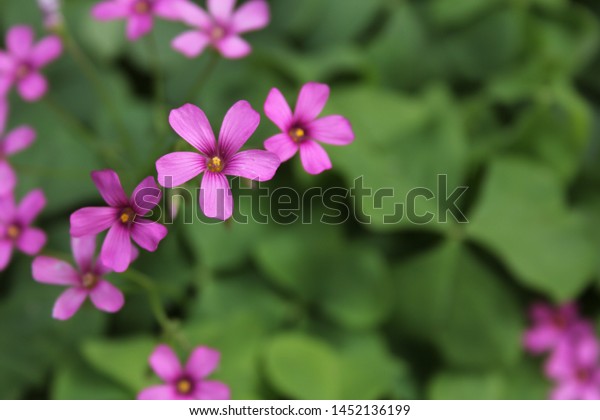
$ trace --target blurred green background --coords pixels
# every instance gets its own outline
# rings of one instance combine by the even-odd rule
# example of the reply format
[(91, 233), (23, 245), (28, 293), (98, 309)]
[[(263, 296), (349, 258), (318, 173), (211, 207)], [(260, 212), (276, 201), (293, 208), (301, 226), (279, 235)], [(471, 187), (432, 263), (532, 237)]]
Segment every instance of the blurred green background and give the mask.
[[(369, 225), (352, 219), (332, 227), (318, 222), (327, 209), (313, 207), (314, 224), (174, 225), (156, 254), (144, 253), (134, 267), (154, 278), (167, 308), (193, 342), (221, 350), (222, 363), (215, 377), (230, 385), (235, 399), (545, 398), (551, 385), (542, 376), (541, 361), (524, 354), (520, 344), (530, 302), (581, 300), (587, 316), (600, 320), (598, 305), (600, 278), (600, 180), (599, 151), (600, 57), (598, 53), (600, 4), (595, 0), (272, 0), (272, 21), (268, 29), (247, 35), (255, 51), (242, 61), (222, 61), (195, 102), (207, 112), (215, 130), (232, 103), (244, 98), (260, 111), (270, 88), (278, 86), (292, 103), (304, 82), (318, 81), (330, 84), (333, 92), (325, 114), (342, 113), (352, 121), (358, 139), (350, 147), (327, 147), (335, 169), (314, 178), (304, 174), (297, 158), (285, 164), (269, 187), (290, 186), (301, 193), (314, 186), (350, 188), (359, 176), (369, 188), (393, 188), (399, 201), (414, 187), (436, 188), (437, 174), (448, 174), (450, 187), (470, 186), (460, 203), (470, 223), (383, 224), (395, 202), (385, 199), (380, 209), (367, 199), (356, 209), (373, 218)], [(48, 250), (69, 253), (68, 218), (72, 210), (101, 203), (88, 172), (106, 167), (97, 150), (90, 148), (79, 127), (63, 115), (65, 109), (97, 134), (103, 148), (125, 157), (116, 168), (129, 192), (144, 176), (154, 175), (153, 162), (178, 139), (169, 128), (168, 143), (161, 143), (155, 132), (152, 68), (153, 59), (146, 40), (126, 42), (123, 22), (95, 23), (90, 16), (91, 0), (66, 0), (63, 8), (69, 30), (94, 63), (102, 84), (137, 144), (135, 153), (125, 153), (121, 133), (72, 56), (65, 54), (47, 69), (52, 94), (37, 104), (25, 104), (13, 93), (10, 127), (27, 122), (38, 130), (35, 146), (13, 159), (20, 178), (18, 195), (42, 186), (50, 201), (40, 223), (50, 235)], [(69, 322), (51, 320), (51, 306), (61, 290), (32, 281), (29, 258), (19, 255), (0, 277), (0, 398), (133, 399), (139, 390), (157, 380), (147, 366), (147, 357), (161, 337), (143, 290), (115, 275), (111, 279), (126, 292), (126, 307), (116, 315), (101, 314), (88, 304)], [(181, 106), (210, 55), (189, 61), (169, 48), (170, 39), (185, 29), (181, 23), (159, 22), (155, 27), (167, 87), (168, 109)], [(41, 16), (34, 1), (0, 0), (0, 33), (17, 23), (33, 25), (42, 36)], [(249, 146), (258, 146), (277, 129), (265, 116)], [(418, 212), (435, 211), (435, 202), (419, 201)], [(247, 208), (249, 200), (235, 199), (237, 208)]]

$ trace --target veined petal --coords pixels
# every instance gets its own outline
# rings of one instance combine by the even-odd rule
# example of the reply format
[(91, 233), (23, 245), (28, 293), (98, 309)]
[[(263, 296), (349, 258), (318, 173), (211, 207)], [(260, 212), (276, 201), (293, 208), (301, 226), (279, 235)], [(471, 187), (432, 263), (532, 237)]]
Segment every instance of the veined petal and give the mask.
[(171, 111), (169, 118), (170, 125), (176, 133), (191, 145), (205, 155), (208, 156), (214, 153), (216, 149), (216, 142), (212, 128), (206, 116), (202, 110), (196, 106), (191, 104), (186, 104), (179, 108)]
[(77, 288), (69, 288), (61, 294), (55, 303), (53, 310), (53, 318), (60, 320), (66, 320), (72, 317), (79, 309), (87, 297), (87, 292), (85, 289)]
[(74, 237), (79, 237), (92, 235), (96, 235), (110, 228), (117, 219), (119, 215), (119, 209), (108, 207), (90, 207), (86, 208), (83, 208), (73, 213), (70, 218), (70, 234)]
[(119, 273), (127, 270), (131, 262), (131, 242), (129, 229), (119, 221), (113, 224), (108, 233), (103, 244), (100, 256), (103, 265), (110, 268)]
[(195, 348), (189, 358), (185, 368), (186, 373), (193, 379), (196, 381), (200, 381), (211, 374), (218, 366), (220, 361), (220, 353), (213, 349), (204, 346)]
[(32, 102), (39, 100), (47, 91), (47, 82), (45, 78), (39, 73), (33, 72), (23, 79), (17, 82), (17, 88), (21, 96), (25, 101)]
[(227, 400), (231, 399), (231, 393), (229, 387), (223, 383), (216, 381), (201, 381), (197, 386), (195, 393), (195, 397), (200, 400)]
[(71, 246), (75, 262), (76, 262), (81, 272), (88, 272), (92, 270), (93, 266), (96, 247), (96, 242), (97, 238), (94, 234), (89, 236), (77, 237), (71, 237)]
[(264, 109), (265, 113), (270, 120), (277, 125), (277, 126), (283, 133), (287, 133), (292, 128), (293, 116), (292, 112), (285, 98), (278, 88), (272, 88), (264, 104)]
[(204, 173), (201, 185), (200, 198), (200, 206), (202, 210), (207, 217), (225, 220), (231, 217), (233, 210), (233, 200), (228, 181), (224, 174), (220, 173), (214, 173), (208, 171)]
[(330, 92), (329, 86), (324, 84), (309, 82), (303, 86), (300, 92), (296, 106), (294, 116), (297, 120), (308, 123), (315, 119), (322, 111), (328, 100)]
[(62, 43), (59, 37), (52, 35), (43, 39), (34, 46), (31, 55), (32, 64), (38, 68), (46, 65), (60, 56), (62, 52)]
[(32, 144), (36, 137), (36, 133), (34, 129), (28, 126), (22, 126), (13, 130), (6, 135), (2, 145), (3, 150), (5, 154), (10, 156), (23, 150), (27, 148)]
[(252, 50), (252, 48), (249, 43), (240, 37), (236, 35), (230, 35), (218, 41), (215, 45), (217, 49), (225, 58), (232, 59), (239, 59), (249, 55)]
[(107, 170), (96, 171), (92, 172), (91, 177), (99, 192), (107, 204), (112, 207), (125, 207), (129, 205), (129, 201), (124, 191), (117, 173), (112, 170), (107, 169)]
[(310, 140), (306, 140), (300, 143), (300, 155), (303, 166), (307, 173), (314, 175), (319, 174), (324, 171), (332, 168), (332, 165), (328, 155), (321, 145), (314, 141)]
[(238, 33), (257, 30), (261, 29), (267, 26), (270, 20), (270, 13), (268, 3), (263, 0), (251, 0), (240, 6), (238, 10), (234, 12), (231, 25), (233, 30)]
[(190, 30), (192, 31), (187, 31), (174, 38), (171, 44), (172, 48), (189, 58), (194, 58), (201, 54), (210, 43), (210, 38), (203, 32), (196, 30)]
[(153, 20), (152, 15), (148, 14), (134, 14), (129, 17), (126, 30), (127, 34), (127, 38), (132, 41), (136, 40), (141, 37), (145, 35), (151, 31), (153, 26)]
[(291, 139), (288, 134), (280, 133), (266, 140), (264, 144), (265, 149), (277, 155), (282, 162), (287, 161), (297, 153), (299, 149), (299, 145)]
[(33, 45), (34, 33), (31, 27), (24, 25), (18, 25), (12, 27), (8, 32), (6, 42), (7, 49), (12, 55), (21, 58), (27, 58), (29, 55)]
[(149, 364), (159, 378), (166, 382), (172, 382), (178, 379), (182, 372), (181, 364), (177, 356), (169, 346), (162, 344), (157, 346), (149, 358)]
[(342, 146), (352, 143), (355, 137), (351, 124), (346, 118), (338, 115), (334, 115), (321, 118), (313, 121), (308, 124), (308, 131), (311, 138), (328, 144)]
[(158, 222), (153, 221), (146, 219), (136, 219), (132, 225), (131, 232), (132, 239), (142, 248), (150, 252), (156, 251), (160, 242), (167, 235), (168, 231), (166, 227)]
[(110, 1), (105, 1), (95, 5), (92, 9), (92, 15), (95, 19), (103, 21), (109, 20), (120, 19), (126, 18), (130, 13), (130, 5), (124, 2), (116, 1)]
[(207, 1), (209, 13), (221, 23), (226, 23), (231, 19), (236, 0), (209, 0)]
[(166, 155), (157, 160), (156, 165), (159, 183), (166, 188), (172, 188), (181, 185), (197, 176), (201, 173), (206, 170), (206, 157), (197, 153), (191, 152), (175, 152)]
[(24, 253), (31, 256), (38, 254), (44, 246), (46, 244), (47, 238), (46, 234), (39, 228), (28, 227), (23, 229), (17, 241), (16, 245), (19, 250)]
[(227, 175), (239, 176), (248, 179), (260, 181), (267, 181), (272, 179), (280, 165), (281, 161), (277, 155), (268, 151), (258, 150), (246, 150), (238, 153), (228, 162), (224, 172)]
[(191, 26), (204, 29), (208, 29), (212, 24), (212, 20), (210, 16), (199, 6), (193, 3), (185, 1), (187, 2), (179, 3), (176, 5), (179, 10), (180, 16), (182, 21), (187, 24)]
[(220, 131), (218, 147), (223, 156), (226, 160), (234, 156), (246, 142), (255, 131), (260, 123), (260, 114), (254, 110), (247, 101), (239, 101), (230, 108), (225, 117)]
[(28, 225), (32, 223), (43, 209), (46, 204), (46, 198), (42, 190), (38, 189), (30, 192), (22, 199), (17, 209), (18, 216), (18, 220), (24, 225)]
[(90, 298), (95, 307), (102, 311), (110, 313), (118, 312), (123, 306), (125, 301), (123, 293), (116, 287), (107, 281), (105, 280), (99, 280), (94, 289), (89, 292)]
[(8, 162), (4, 160), (0, 160), (0, 196), (3, 196), (12, 192), (15, 187), (17, 182), (16, 175), (14, 171)]
[(4, 270), (8, 265), (11, 259), (13, 251), (13, 245), (11, 241), (5, 240), (0, 239), (0, 272)]
[(130, 199), (131, 208), (139, 215), (144, 216), (157, 206), (162, 197), (162, 190), (157, 185), (154, 177), (151, 176), (144, 179), (135, 189)]
[(42, 283), (57, 285), (74, 286), (79, 286), (79, 273), (69, 264), (64, 261), (55, 258), (43, 256), (40, 256), (35, 258), (32, 264), (32, 275), (35, 281)]

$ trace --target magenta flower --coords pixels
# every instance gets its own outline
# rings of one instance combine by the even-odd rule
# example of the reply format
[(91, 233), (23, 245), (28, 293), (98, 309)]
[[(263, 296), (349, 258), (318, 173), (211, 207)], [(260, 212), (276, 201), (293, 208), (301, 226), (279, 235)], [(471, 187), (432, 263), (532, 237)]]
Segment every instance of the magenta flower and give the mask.
[(9, 163), (7, 158), (29, 147), (34, 140), (36, 135), (35, 131), (30, 126), (21, 126), (8, 133), (3, 135), (7, 118), (8, 106), (5, 101), (0, 100), (0, 197), (12, 192), (16, 184), (16, 175)]
[(265, 103), (264, 108), (267, 117), (276, 124), (282, 132), (266, 140), (264, 144), (266, 149), (278, 155), (282, 162), (291, 159), (299, 150), (303, 167), (309, 174), (316, 175), (332, 167), (329, 157), (324, 149), (317, 141), (332, 145), (341, 146), (351, 144), (355, 137), (350, 122), (344, 117), (337, 115), (329, 116), (317, 119), (328, 99), (330, 90), (326, 84), (310, 83), (303, 85), (293, 114), (281, 92), (277, 88), (272, 89)]
[[(110, 270), (98, 261), (94, 261), (94, 255), (96, 247), (96, 236), (91, 236), (71, 239), (71, 246), (78, 269), (74, 268), (66, 262), (52, 257), (40, 256), (35, 259), (32, 264), (33, 278), (41, 283), (65, 286), (70, 287), (60, 295), (53, 308), (53, 317), (60, 320), (66, 320), (72, 317), (78, 310), (88, 296), (95, 307), (102, 311), (112, 313), (119, 311), (124, 304), (124, 297), (121, 291), (103, 278)], [(137, 250), (133, 248), (132, 255), (134, 259), (137, 255)]]
[(102, 21), (107, 21), (119, 19), (127, 19), (127, 38), (130, 40), (135, 40), (149, 33), (152, 29), (154, 16), (170, 20), (176, 20), (180, 18), (180, 14), (177, 7), (182, 4), (186, 4), (189, 0), (107, 0), (95, 5), (92, 10), (92, 16), (96, 19)]
[(160, 201), (162, 192), (157, 186), (153, 177), (145, 178), (135, 189), (130, 199), (126, 197), (117, 174), (113, 170), (92, 171), (92, 179), (105, 201), (111, 207), (89, 207), (78, 210), (71, 215), (71, 236), (76, 237), (95, 235), (109, 229), (101, 250), (100, 258), (103, 265), (117, 272), (125, 272), (132, 261), (132, 253), (131, 238), (135, 241), (140, 247), (153, 253), (167, 233), (166, 227), (157, 222), (144, 218)]
[(4, 270), (8, 265), (15, 247), (22, 252), (28, 255), (35, 255), (42, 249), (46, 242), (46, 234), (40, 229), (30, 226), (46, 204), (45, 196), (41, 190), (34, 190), (25, 196), (17, 207), (15, 203), (14, 197), (12, 193), (0, 198), (0, 271)]
[(227, 385), (217, 381), (204, 380), (217, 368), (220, 358), (220, 352), (206, 347), (197, 347), (192, 353), (185, 367), (182, 367), (178, 358), (171, 348), (165, 345), (159, 345), (149, 358), (149, 363), (154, 371), (167, 384), (149, 387), (140, 392), (138, 399), (145, 400), (230, 400), (230, 391)]
[(250, 54), (252, 47), (243, 39), (239, 35), (246, 32), (258, 30), (264, 28), (270, 22), (270, 14), (267, 2), (263, 0), (251, 0), (241, 6), (238, 10), (234, 11), (236, 0), (208, 0), (208, 13), (198, 6), (191, 3), (180, 6), (181, 14), (181, 19), (195, 29), (183, 33), (173, 40), (172, 47), (186, 56), (192, 58), (202, 53), (207, 46), (213, 46), (224, 58), (235, 59), (242, 58)]
[(265, 182), (271, 179), (280, 165), (280, 160), (275, 154), (261, 150), (253, 150), (239, 151), (256, 129), (260, 121), (260, 115), (245, 101), (239, 101), (226, 113), (217, 144), (210, 124), (204, 112), (196, 106), (188, 104), (172, 111), (169, 118), (172, 128), (185, 140), (201, 153), (177, 152), (168, 154), (160, 158), (156, 163), (160, 184), (165, 187), (172, 188), (180, 185), (203, 173), (200, 196), (200, 206), (206, 216), (225, 220), (232, 216), (233, 208), (233, 199), (226, 174)]
[(567, 336), (557, 345), (546, 366), (546, 375), (558, 382), (551, 395), (552, 399), (566, 400), (581, 399), (589, 399), (593, 400), (600, 399), (600, 367), (597, 363), (600, 349), (592, 327), (586, 323), (580, 323), (572, 328)]
[(527, 350), (535, 354), (554, 349), (567, 334), (573, 326), (580, 322), (577, 306), (573, 303), (566, 304), (558, 308), (554, 308), (548, 305), (541, 303), (533, 304), (530, 313), (534, 326), (526, 332), (524, 336), (524, 345)]
[(0, 52), (0, 97), (5, 96), (14, 84), (23, 99), (27, 101), (35, 101), (41, 98), (47, 90), (47, 81), (41, 73), (40, 69), (58, 57), (62, 51), (62, 44), (59, 37), (54, 35), (43, 38), (40, 42), (34, 45), (34, 32), (29, 26), (14, 26), (8, 32), (6, 41), (7, 47), (7, 52)]

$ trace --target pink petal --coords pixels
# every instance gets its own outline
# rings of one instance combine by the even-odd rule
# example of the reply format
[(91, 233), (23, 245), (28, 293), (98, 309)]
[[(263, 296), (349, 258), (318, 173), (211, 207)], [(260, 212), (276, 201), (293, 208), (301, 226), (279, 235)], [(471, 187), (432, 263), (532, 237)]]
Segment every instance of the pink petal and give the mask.
[[(13, 71), (15, 64), (15, 59), (9, 54), (3, 51), (0, 51), (0, 74), (5, 73), (10, 73)], [(0, 132), (2, 131), (1, 129)]]
[(61, 320), (66, 320), (72, 317), (79, 309), (87, 297), (87, 292), (85, 289), (75, 288), (70, 288), (61, 294), (55, 303), (53, 310), (53, 318)]
[(3, 271), (8, 265), (11, 259), (13, 251), (13, 245), (11, 241), (5, 240), (0, 240), (0, 271)]
[(279, 157), (275, 154), (267, 151), (259, 150), (247, 150), (236, 154), (227, 164), (224, 174), (229, 175), (238, 176), (249, 179), (263, 182), (272, 179), (281, 163)]
[(42, 190), (37, 189), (30, 192), (22, 199), (18, 207), (17, 211), (18, 215), (18, 219), (23, 225), (27, 225), (31, 224), (43, 209), (46, 204), (46, 199), (44, 194)]
[(156, 163), (156, 167), (158, 174), (159, 183), (166, 188), (172, 188), (181, 185), (197, 176), (206, 169), (206, 157), (197, 153), (191, 152), (174, 152), (161, 157)]
[(110, 228), (117, 219), (119, 215), (120, 210), (112, 207), (89, 207), (78, 210), (71, 215), (70, 220), (70, 235), (74, 237), (79, 237), (92, 235), (96, 235)]
[(289, 135), (281, 133), (274, 136), (266, 140), (264, 144), (265, 149), (277, 155), (282, 162), (287, 161), (297, 153), (299, 149), (299, 145), (291, 139)]
[(104, 280), (100, 280), (91, 292), (89, 293), (91, 300), (95, 307), (104, 312), (113, 313), (118, 312), (123, 307), (125, 300), (122, 292), (112, 284)]
[(131, 262), (131, 246), (130, 233), (128, 228), (120, 222), (116, 222), (110, 229), (103, 244), (100, 256), (102, 264), (118, 273), (126, 271)]
[(28, 57), (33, 45), (34, 33), (31, 27), (23, 25), (12, 26), (7, 35), (6, 43), (8, 51), (13, 55), (20, 58), (26, 58)]
[(36, 137), (36, 133), (34, 129), (28, 126), (22, 126), (13, 130), (7, 134), (3, 142), (2, 147), (6, 155), (12, 155), (21, 151), (27, 148), (32, 144)]
[(232, 15), (236, 0), (208, 0), (207, 3), (210, 14), (220, 23), (227, 23), (230, 19)]
[(570, 381), (566, 381), (568, 382), (559, 383), (556, 387), (551, 394), (551, 399), (556, 400), (574, 400), (579, 399), (580, 395), (579, 394), (579, 387), (576, 382)]
[(226, 58), (231, 59), (239, 59), (249, 55), (252, 49), (249, 43), (240, 37), (236, 35), (230, 35), (220, 40), (216, 43), (216, 47), (219, 52)]
[(319, 174), (324, 171), (332, 168), (332, 165), (328, 155), (324, 149), (317, 142), (310, 140), (305, 140), (300, 143), (300, 155), (303, 166), (307, 173), (314, 175)]
[(239, 101), (230, 108), (225, 117), (220, 131), (218, 147), (223, 156), (226, 160), (234, 155), (246, 142), (255, 131), (260, 123), (260, 114), (254, 110), (247, 101)]
[(34, 280), (43, 283), (56, 285), (77, 286), (80, 284), (80, 277), (78, 272), (69, 264), (64, 261), (54, 258), (43, 256), (36, 257), (32, 264), (32, 273)]
[(231, 217), (233, 210), (233, 200), (228, 181), (224, 174), (220, 173), (207, 172), (204, 173), (201, 185), (200, 198), (200, 206), (204, 213), (207, 217), (225, 220)]
[(328, 85), (310, 82), (302, 86), (296, 106), (294, 115), (296, 119), (305, 123), (308, 123), (315, 119), (322, 111), (328, 101), (330, 90)]
[(12, 87), (13, 83), (12, 77), (8, 76), (2, 76), (0, 73), (0, 97), (4, 98), (8, 93)]
[(181, 398), (176, 391), (175, 387), (171, 385), (159, 385), (155, 386), (152, 386), (145, 389), (140, 392), (137, 397), (138, 400), (177, 400), (181, 399)]
[(180, 361), (174, 351), (167, 345), (162, 344), (157, 346), (149, 358), (149, 364), (159, 378), (166, 382), (172, 382), (177, 380), (182, 374), (182, 369)]
[(198, 384), (195, 393), (196, 398), (202, 400), (227, 400), (231, 399), (231, 394), (230, 390), (228, 386), (220, 382), (216, 381), (203, 381)]
[[(15, 204), (14, 195), (11, 193), (3, 196), (0, 195), (0, 222), (12, 223), (17, 214), (17, 209)], [(0, 229), (3, 225), (0, 223)]]
[(127, 25), (127, 38), (132, 41), (137, 39), (143, 36), (151, 31), (153, 26), (153, 20), (151, 14), (134, 14), (129, 17)]
[(130, 5), (124, 2), (116, 1), (106, 1), (95, 5), (92, 9), (92, 15), (95, 19), (103, 21), (110, 20), (126, 18), (130, 13)]
[(29, 227), (24, 229), (23, 229), (17, 241), (16, 245), (19, 250), (24, 253), (31, 256), (38, 254), (44, 246), (47, 240), (46, 234), (40, 229), (36, 228)]
[(89, 235), (91, 236), (75, 237), (71, 237), (71, 246), (75, 262), (76, 262), (81, 272), (88, 272), (93, 269), (93, 265), (96, 247), (96, 235)]
[(187, 2), (180, 3), (179, 2), (177, 6), (179, 10), (181, 20), (185, 23), (191, 26), (204, 29), (207, 29), (212, 26), (212, 18), (200, 7), (193, 3), (185, 1)]
[[(8, 116), (9, 107), (8, 102), (6, 98), (0, 95), (0, 137), (4, 132), (6, 127), (6, 123)], [(1, 143), (0, 144), (0, 149), (4, 148), (3, 147)], [(3, 71), (1, 67), (0, 68), (0, 73)]]
[(40, 41), (37, 45), (35, 45), (31, 54), (31, 60), (32, 64), (38, 68), (44, 66), (50, 62), (54, 60), (60, 56), (62, 52), (62, 42), (58, 36), (48, 36)]
[(556, 345), (558, 340), (560, 337), (556, 329), (551, 326), (540, 326), (525, 332), (524, 337), (524, 347), (529, 351), (536, 354), (552, 349)]
[(160, 242), (166, 236), (168, 232), (167, 228), (158, 222), (153, 221), (146, 219), (136, 219), (131, 228), (131, 235), (133, 240), (142, 248), (150, 252), (156, 251)]
[(174, 39), (171, 44), (172, 48), (189, 58), (195, 58), (203, 52), (210, 42), (210, 38), (205, 33), (195, 30), (191, 30), (181, 34)]
[(40, 74), (35, 72), (30, 74), (26, 77), (18, 82), (17, 81), (17, 86), (19, 93), (24, 100), (31, 102), (39, 100), (47, 91), (47, 80)]
[(196, 381), (200, 381), (209, 375), (218, 367), (220, 360), (220, 353), (213, 349), (206, 347), (196, 347), (189, 358), (185, 368), (186, 373), (193, 379)]
[(276, 88), (272, 88), (265, 102), (264, 107), (265, 113), (270, 120), (277, 125), (282, 132), (287, 133), (292, 127), (293, 117), (292, 112), (286, 100), (281, 92)]
[(335, 116), (329, 116), (315, 120), (308, 124), (308, 131), (311, 138), (328, 144), (342, 146), (352, 143), (355, 137), (350, 123), (347, 119), (341, 116), (333, 115)]
[(262, 29), (267, 26), (270, 20), (270, 14), (269, 7), (266, 1), (262, 0), (251, 0), (240, 6), (240, 8), (234, 13), (231, 25), (232, 30), (238, 33)]
[(108, 170), (95, 171), (91, 173), (91, 177), (99, 192), (107, 204), (112, 207), (127, 207), (129, 204), (129, 200), (124, 191), (119, 178), (115, 171), (106, 169)]
[(190, 3), (186, 0), (156, 0), (153, 7), (153, 13), (158, 16), (164, 19), (171, 20), (181, 20), (182, 16), (180, 6), (188, 4)]
[(179, 108), (171, 111), (169, 118), (170, 125), (176, 133), (191, 145), (205, 155), (209, 156), (215, 153), (216, 142), (212, 128), (206, 116), (202, 110), (196, 106), (191, 104), (186, 104)]
[(14, 171), (7, 161), (0, 160), (0, 196), (3, 196), (13, 191), (16, 185), (17, 181), (16, 175)]
[(144, 216), (157, 206), (162, 197), (162, 191), (156, 183), (155, 178), (151, 176), (144, 179), (135, 189), (131, 197), (130, 202), (132, 209), (139, 215)]

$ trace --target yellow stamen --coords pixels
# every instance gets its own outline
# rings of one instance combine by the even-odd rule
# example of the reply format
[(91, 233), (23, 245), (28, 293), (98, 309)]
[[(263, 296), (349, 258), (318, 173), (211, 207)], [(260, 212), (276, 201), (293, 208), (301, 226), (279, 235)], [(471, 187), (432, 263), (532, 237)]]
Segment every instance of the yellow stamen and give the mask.
[(139, 14), (145, 14), (150, 12), (150, 6), (147, 0), (141, 0), (136, 3), (134, 7), (135, 12)]
[(292, 138), (294, 142), (298, 142), (302, 141), (305, 137), (306, 133), (305, 132), (302, 128), (294, 128), (290, 130), (289, 134), (291, 138)]
[(127, 208), (122, 212), (120, 216), (120, 220), (123, 224), (127, 224), (132, 222), (135, 217), (135, 213), (131, 208)]
[(207, 166), (209, 171), (214, 172), (220, 172), (224, 169), (224, 165), (222, 160), (218, 157), (215, 156), (209, 160)]
[(220, 40), (225, 37), (226, 33), (224, 29), (223, 28), (219, 26), (215, 26), (211, 31), (211, 33), (210, 35), (212, 39), (216, 41)]
[(21, 231), (19, 227), (14, 225), (12, 225), (8, 227), (7, 234), (8, 238), (14, 240), (18, 239), (18, 238), (20, 235)]
[(86, 273), (82, 278), (82, 283), (84, 287), (88, 289), (92, 289), (96, 285), (98, 281), (98, 277), (92, 273)]
[(183, 395), (190, 393), (192, 389), (192, 384), (189, 380), (185, 379), (183, 379), (178, 381), (176, 386), (177, 390), (180, 394), (185, 394)]

